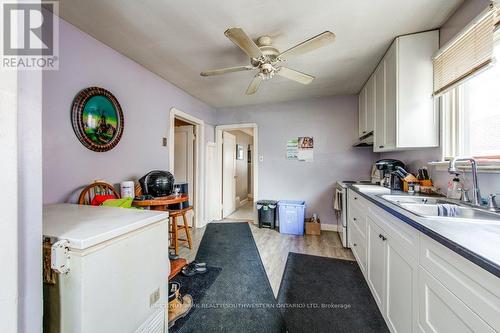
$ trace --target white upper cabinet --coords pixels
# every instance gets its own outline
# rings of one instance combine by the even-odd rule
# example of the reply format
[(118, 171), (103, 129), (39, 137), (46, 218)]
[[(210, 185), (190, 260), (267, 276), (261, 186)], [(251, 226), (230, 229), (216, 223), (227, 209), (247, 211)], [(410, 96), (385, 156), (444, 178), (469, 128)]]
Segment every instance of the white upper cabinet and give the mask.
[(375, 115), (375, 80), (373, 74), (359, 93), (359, 133), (358, 131), (359, 137), (361, 137), (374, 130), (375, 123), (374, 119)]
[(359, 96), (359, 105), (358, 103), (359, 111), (358, 115), (359, 117), (359, 122), (358, 131), (359, 137), (360, 137), (366, 134), (366, 126), (367, 122), (366, 111), (366, 87), (365, 87), (360, 91)]
[(360, 106), (360, 118), (362, 112), (365, 120), (362, 129), (360, 121), (360, 134), (364, 131), (369, 132), (370, 124), (374, 132), (374, 148), (375, 152), (427, 147), (437, 147), (439, 143), (439, 122), (438, 113), (432, 97), (433, 87), (433, 77), (432, 56), (439, 48), (439, 31), (431, 31), (398, 37), (393, 42), (372, 76), (362, 89), (364, 103), (363, 111)]

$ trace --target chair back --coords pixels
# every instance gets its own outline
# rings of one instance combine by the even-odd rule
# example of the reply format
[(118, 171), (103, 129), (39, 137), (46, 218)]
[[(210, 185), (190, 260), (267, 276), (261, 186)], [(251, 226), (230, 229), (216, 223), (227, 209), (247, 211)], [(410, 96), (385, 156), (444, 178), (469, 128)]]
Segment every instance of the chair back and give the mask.
[(120, 195), (111, 184), (104, 182), (94, 182), (83, 189), (80, 195), (78, 200), (78, 204), (83, 205), (90, 205), (92, 201), (96, 195), (113, 195), (117, 198), (120, 198)]

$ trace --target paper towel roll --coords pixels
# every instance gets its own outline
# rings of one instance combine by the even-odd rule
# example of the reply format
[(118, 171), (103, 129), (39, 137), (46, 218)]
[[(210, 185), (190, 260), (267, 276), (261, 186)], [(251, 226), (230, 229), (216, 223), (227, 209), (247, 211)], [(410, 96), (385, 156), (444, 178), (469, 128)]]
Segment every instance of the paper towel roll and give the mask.
[(133, 181), (123, 181), (125, 182), (121, 182), (120, 186), (121, 190), (121, 197), (124, 198), (129, 197), (134, 198), (135, 196), (135, 185)]

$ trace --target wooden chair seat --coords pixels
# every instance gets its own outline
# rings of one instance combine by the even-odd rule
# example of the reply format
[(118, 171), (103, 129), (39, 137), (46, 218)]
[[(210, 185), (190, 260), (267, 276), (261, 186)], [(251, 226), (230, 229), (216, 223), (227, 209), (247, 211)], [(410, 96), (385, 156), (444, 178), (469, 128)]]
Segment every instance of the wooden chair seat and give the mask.
[[(177, 210), (168, 210), (170, 219), (169, 232), (171, 235), (171, 248), (174, 249), (176, 256), (178, 253), (179, 245), (179, 241), (184, 241), (188, 243), (189, 249), (192, 249), (192, 241), (190, 233), (189, 226), (186, 215), (187, 211), (193, 210), (193, 206), (190, 206), (185, 208)], [(179, 230), (184, 230), (186, 237), (185, 239), (179, 238)], [(177, 224), (177, 218), (182, 216), (183, 222), (182, 226)]]

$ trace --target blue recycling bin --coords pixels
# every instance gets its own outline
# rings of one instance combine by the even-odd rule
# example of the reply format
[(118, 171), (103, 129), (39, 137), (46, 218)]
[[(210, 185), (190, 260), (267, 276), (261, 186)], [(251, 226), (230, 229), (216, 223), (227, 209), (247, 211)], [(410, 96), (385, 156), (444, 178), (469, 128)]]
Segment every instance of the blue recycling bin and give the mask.
[(297, 200), (282, 200), (278, 202), (279, 229), (280, 233), (287, 234), (299, 235), (303, 235), (304, 233), (305, 204), (305, 201)]

